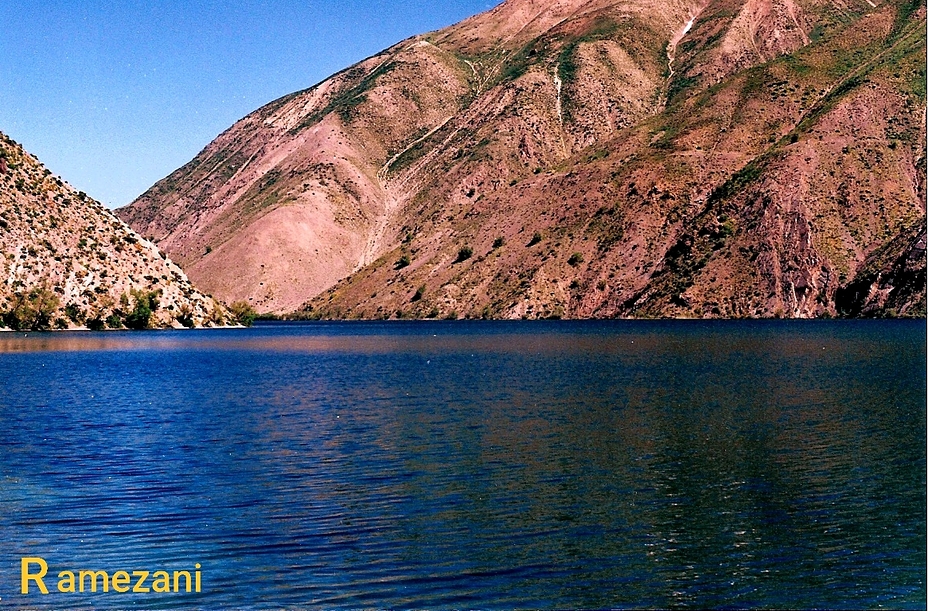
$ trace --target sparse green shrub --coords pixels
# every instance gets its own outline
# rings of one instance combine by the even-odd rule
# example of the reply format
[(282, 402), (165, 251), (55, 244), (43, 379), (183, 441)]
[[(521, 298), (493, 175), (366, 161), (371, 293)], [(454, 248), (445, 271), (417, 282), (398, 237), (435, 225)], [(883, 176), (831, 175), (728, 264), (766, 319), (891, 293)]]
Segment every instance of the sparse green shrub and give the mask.
[(497, 249), (502, 247), (505, 243), (505, 241), (503, 237), (498, 237), (494, 240), (493, 245), (493, 249)]
[(195, 323), (193, 317), (193, 311), (189, 304), (184, 303), (180, 306), (178, 315), (176, 319), (178, 323), (187, 328), (195, 328)]
[(584, 258), (582, 254), (578, 252), (574, 252), (568, 259), (568, 264), (575, 267), (584, 262)]
[(75, 304), (68, 304), (65, 309), (65, 314), (73, 323), (78, 324), (83, 324), (85, 321), (85, 315), (83, 311)]
[(533, 235), (530, 241), (527, 245), (529, 247), (536, 245), (542, 241), (543, 237), (541, 233), (536, 231)]
[(411, 265), (411, 260), (408, 255), (404, 254), (395, 264), (394, 268), (397, 270), (400, 270), (407, 267)]
[(473, 250), (470, 246), (465, 246), (460, 248), (455, 263), (460, 263), (469, 259), (473, 256)]
[(237, 301), (229, 306), (229, 311), (237, 322), (241, 325), (247, 327), (251, 327), (257, 317), (257, 313), (251, 305), (245, 301)]
[(421, 301), (424, 295), (426, 289), (425, 285), (420, 285), (417, 289), (411, 300), (412, 302), (416, 302)]
[(213, 301), (212, 306), (209, 317), (209, 322), (214, 325), (219, 326), (225, 324), (225, 315), (222, 307), (214, 300)]

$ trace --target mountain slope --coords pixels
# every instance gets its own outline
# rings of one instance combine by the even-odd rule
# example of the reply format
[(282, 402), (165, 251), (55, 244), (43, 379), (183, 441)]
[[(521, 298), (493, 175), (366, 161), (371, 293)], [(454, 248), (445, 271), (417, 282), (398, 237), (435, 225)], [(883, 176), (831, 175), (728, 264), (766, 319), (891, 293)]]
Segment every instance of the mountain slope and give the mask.
[[(880, 305), (838, 307), (834, 296), (857, 281), (871, 256), (913, 232), (924, 220), (924, 8), (917, 3), (830, 2), (811, 0), (715, 0), (699, 2), (512, 1), (445, 30), (407, 41), (312, 88), (277, 101), (236, 124), (192, 161), (118, 214), (184, 264), (193, 278), (225, 299), (248, 299), (263, 311), (287, 312), (313, 296), (306, 315), (331, 317), (452, 316), (813, 316), (884, 311)], [(924, 311), (924, 280), (912, 298), (892, 309), (904, 315)]]
[(0, 288), (0, 327), (30, 329), (92, 327), (200, 326), (225, 324), (230, 318), (220, 306), (194, 288), (179, 267), (162, 256), (160, 252), (99, 204), (55, 177), (34, 157), (0, 132)]

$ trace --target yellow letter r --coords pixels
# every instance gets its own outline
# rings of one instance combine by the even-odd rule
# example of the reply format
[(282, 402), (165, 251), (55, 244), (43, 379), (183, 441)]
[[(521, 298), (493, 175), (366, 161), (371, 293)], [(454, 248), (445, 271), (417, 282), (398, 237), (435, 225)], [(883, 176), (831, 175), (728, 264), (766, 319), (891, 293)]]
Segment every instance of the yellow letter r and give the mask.
[[(21, 565), (21, 588), (22, 594), (29, 594), (29, 580), (35, 581), (43, 595), (49, 593), (43, 581), (44, 576), (48, 573), (48, 564), (43, 558), (22, 558)], [(40, 572), (36, 574), (29, 573), (29, 564), (37, 564), (40, 568)]]

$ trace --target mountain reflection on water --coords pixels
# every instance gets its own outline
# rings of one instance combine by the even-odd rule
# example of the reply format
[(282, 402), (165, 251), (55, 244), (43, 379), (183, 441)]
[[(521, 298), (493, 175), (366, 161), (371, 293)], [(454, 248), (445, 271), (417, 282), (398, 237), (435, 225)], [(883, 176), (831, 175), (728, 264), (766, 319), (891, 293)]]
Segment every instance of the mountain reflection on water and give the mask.
[[(434, 608), (771, 607), (923, 607), (926, 597), (926, 388), (925, 322), (320, 323), (195, 332), (0, 334), (0, 419), (6, 432), (0, 444), (0, 599), (32, 607)], [(183, 570), (203, 565), (202, 594), (19, 594), (19, 561), (22, 556), (44, 556), (54, 572), (65, 568)]]

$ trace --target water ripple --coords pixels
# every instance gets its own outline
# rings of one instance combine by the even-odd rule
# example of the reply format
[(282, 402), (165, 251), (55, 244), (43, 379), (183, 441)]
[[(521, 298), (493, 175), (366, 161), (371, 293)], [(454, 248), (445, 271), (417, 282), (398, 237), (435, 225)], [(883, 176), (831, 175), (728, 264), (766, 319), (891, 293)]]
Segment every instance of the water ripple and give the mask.
[[(801, 608), (923, 607), (926, 596), (925, 325), (877, 321), (872, 323), (663, 323), (340, 325), (269, 326), (237, 331), (0, 336), (0, 418), (5, 434), (0, 446), (0, 600), (37, 608), (429, 608), (778, 607)], [(203, 567), (204, 593), (122, 598), (109, 594), (18, 597), (19, 557), (42, 554), (56, 568), (188, 570), (197, 562)]]

